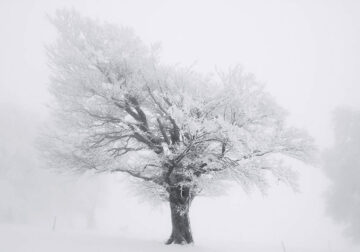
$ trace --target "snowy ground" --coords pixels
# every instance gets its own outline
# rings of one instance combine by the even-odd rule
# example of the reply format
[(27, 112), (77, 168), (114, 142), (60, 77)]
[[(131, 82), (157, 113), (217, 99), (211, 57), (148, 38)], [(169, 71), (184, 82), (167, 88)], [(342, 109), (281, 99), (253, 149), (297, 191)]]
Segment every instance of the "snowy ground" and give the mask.
[[(108, 235), (107, 236), (90, 232), (56, 232), (23, 227), (3, 226), (0, 229), (1, 240), (0, 245), (0, 251), (7, 252), (25, 252), (29, 251), (40, 252), (46, 252), (50, 251), (55, 252), (80, 252), (84, 251), (89, 252), (96, 252), (105, 251), (109, 252), (122, 251), (130, 252), (151, 251), (169, 251), (169, 247), (165, 246), (160, 242), (151, 241), (143, 240), (145, 241)], [(173, 246), (170, 251), (210, 251), (207, 249), (202, 249), (199, 247), (189, 247), (185, 249), (179, 248), (179, 246)]]
[[(5, 252), (84, 252), (138, 252), (142, 252), (146, 251), (151, 252), (204, 252), (236, 252), (240, 251), (247, 252), (285, 252), (280, 243), (278, 246), (250, 243), (238, 243), (234, 242), (226, 243), (222, 242), (220, 243), (204, 241), (198, 241), (195, 245), (185, 246), (173, 245), (169, 246), (165, 245), (160, 241), (150, 240), (138, 238), (132, 238), (86, 231), (54, 231), (43, 229), (23, 226), (7, 225), (0, 225), (0, 251)], [(311, 250), (300, 248), (286, 248), (286, 251), (297, 252), (323, 252), (318, 250)]]

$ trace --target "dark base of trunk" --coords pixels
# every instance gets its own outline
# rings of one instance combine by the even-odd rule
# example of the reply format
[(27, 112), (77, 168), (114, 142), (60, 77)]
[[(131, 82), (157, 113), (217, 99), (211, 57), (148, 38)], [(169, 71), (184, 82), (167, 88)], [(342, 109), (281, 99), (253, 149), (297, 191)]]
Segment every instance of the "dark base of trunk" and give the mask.
[(172, 233), (170, 237), (167, 241), (166, 243), (167, 245), (172, 244), (189, 244), (193, 243), (193, 240), (191, 231), (188, 219), (188, 216), (186, 216), (182, 221), (177, 223), (177, 227), (173, 228), (173, 229)]
[(187, 240), (182, 236), (181, 235), (175, 236), (171, 235), (170, 237), (165, 244), (167, 245), (174, 244), (186, 245), (187, 244), (192, 244), (193, 242), (192, 238), (188, 238)]
[(189, 209), (191, 201), (191, 197), (189, 193), (189, 188), (181, 188), (177, 187), (170, 191), (170, 202), (172, 225), (172, 232), (170, 237), (165, 244), (189, 244), (193, 243), (193, 239), (191, 231), (189, 216)]

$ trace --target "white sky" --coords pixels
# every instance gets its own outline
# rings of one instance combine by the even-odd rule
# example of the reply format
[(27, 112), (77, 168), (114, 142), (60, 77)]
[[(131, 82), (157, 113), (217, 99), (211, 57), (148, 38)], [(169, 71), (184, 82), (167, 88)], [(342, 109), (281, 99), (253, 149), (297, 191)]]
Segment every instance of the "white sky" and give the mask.
[[(0, 103), (5, 102), (13, 103), (42, 114), (44, 110), (43, 104), (47, 101), (46, 85), (48, 72), (43, 48), (44, 43), (54, 40), (55, 32), (45, 17), (45, 13), (53, 14), (55, 9), (63, 7), (73, 7), (84, 15), (134, 28), (135, 32), (147, 43), (162, 42), (162, 57), (165, 62), (187, 65), (195, 64), (195, 69), (206, 72), (217, 68), (224, 69), (239, 63), (247, 70), (254, 73), (259, 80), (266, 83), (268, 89), (290, 113), (291, 122), (301, 127), (307, 128), (316, 139), (320, 147), (325, 147), (332, 143), (332, 130), (330, 124), (331, 110), (338, 105), (347, 105), (360, 108), (360, 70), (360, 1), (352, 0), (324, 1), (267, 0), (175, 1), (155, 0), (151, 1), (129, 0), (56, 0), (52, 1), (40, 0), (1, 0), (0, 8)], [(341, 238), (339, 229), (334, 226), (325, 218), (320, 200), (322, 191), (327, 183), (319, 169), (304, 168), (304, 177), (311, 182), (304, 182), (304, 194), (296, 197), (279, 191), (265, 200), (276, 202), (268, 205), (260, 200), (253, 206), (273, 206), (280, 202), (304, 218), (308, 217), (313, 224), (305, 227), (303, 220), (296, 222), (292, 215), (282, 218), (283, 231), (293, 225), (301, 225), (305, 228), (292, 234), (298, 238), (304, 232), (308, 232), (305, 237), (315, 236), (312, 242), (316, 242), (316, 236), (324, 238), (317, 244), (321, 247), (327, 247), (329, 242), (337, 243), (341, 246), (351, 246), (348, 241)], [(301, 209), (306, 204), (314, 204), (314, 212), (309, 208)], [(253, 209), (249, 208), (245, 212), (251, 213)]]

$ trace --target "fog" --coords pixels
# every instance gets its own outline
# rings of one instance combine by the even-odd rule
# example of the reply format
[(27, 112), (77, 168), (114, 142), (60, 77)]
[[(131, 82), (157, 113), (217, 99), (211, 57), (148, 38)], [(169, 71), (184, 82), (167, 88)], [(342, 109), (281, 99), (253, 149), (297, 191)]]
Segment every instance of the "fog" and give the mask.
[(324, 154), (324, 162), (326, 174), (332, 181), (330, 188), (326, 194), (327, 202), (327, 210), (334, 219), (341, 223), (345, 224), (346, 228), (345, 230), (347, 235), (352, 238), (355, 242), (359, 242), (359, 220), (358, 216), (359, 208), (359, 189), (358, 185), (359, 169), (359, 133), (358, 129), (360, 125), (359, 111), (354, 110), (347, 108), (338, 108), (334, 113), (333, 117), (335, 136), (335, 143), (333, 147), (326, 150)]
[[(297, 1), (293, 0), (253, 1), (117, 1), (113, 0), (95, 1), (76, 0), (48, 1), (43, 0), (25, 1), (14, 0), (0, 2), (0, 142), (0, 193), (2, 200), (0, 204), (0, 231), (11, 230), (10, 225), (24, 225), (49, 230), (94, 230), (103, 234), (114, 234), (162, 241), (169, 233), (170, 216), (167, 204), (148, 202), (135, 194), (124, 176), (87, 174), (83, 176), (57, 173), (44, 168), (35, 149), (37, 136), (48, 114), (47, 105), (52, 104), (47, 89), (49, 71), (43, 46), (54, 41), (57, 34), (45, 15), (53, 15), (56, 9), (65, 7), (77, 9), (82, 15), (117, 24), (130, 27), (148, 44), (161, 44), (161, 58), (165, 63), (187, 66), (204, 73), (240, 64), (246, 71), (254, 73), (258, 80), (265, 83), (267, 89), (289, 113), (289, 123), (307, 130), (315, 139), (320, 151), (330, 148), (336, 143), (332, 117), (334, 108), (346, 106), (359, 110), (360, 76), (358, 69), (360, 58), (360, 1)], [(246, 248), (272, 248), (276, 251), (281, 251), (283, 243), (290, 251), (357, 251), (356, 240), (359, 236), (359, 229), (351, 230), (353, 240), (346, 235), (347, 225), (359, 221), (358, 215), (348, 220), (346, 211), (338, 211), (339, 204), (345, 204), (345, 210), (349, 203), (338, 201), (329, 202), (330, 195), (338, 195), (335, 199), (341, 199), (341, 193), (334, 184), (346, 183), (348, 177), (333, 176), (329, 167), (320, 161), (315, 167), (294, 163), (300, 174), (300, 192), (296, 193), (281, 184), (273, 186), (265, 197), (256, 191), (248, 195), (239, 187), (233, 187), (226, 196), (211, 198), (200, 198), (195, 201), (191, 214), (194, 236), (201, 243), (215, 241), (238, 244)]]

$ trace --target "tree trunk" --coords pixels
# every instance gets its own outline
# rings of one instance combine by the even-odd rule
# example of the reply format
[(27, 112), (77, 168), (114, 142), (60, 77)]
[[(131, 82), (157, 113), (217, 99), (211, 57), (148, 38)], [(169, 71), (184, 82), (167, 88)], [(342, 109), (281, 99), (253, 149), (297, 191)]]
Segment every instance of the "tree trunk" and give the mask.
[(171, 189), (170, 188), (169, 197), (171, 213), (172, 227), (172, 231), (171, 235), (166, 244), (188, 244), (193, 243), (193, 241), (190, 224), (189, 215), (189, 210), (192, 199), (191, 191), (189, 187), (182, 186), (178, 186)]

